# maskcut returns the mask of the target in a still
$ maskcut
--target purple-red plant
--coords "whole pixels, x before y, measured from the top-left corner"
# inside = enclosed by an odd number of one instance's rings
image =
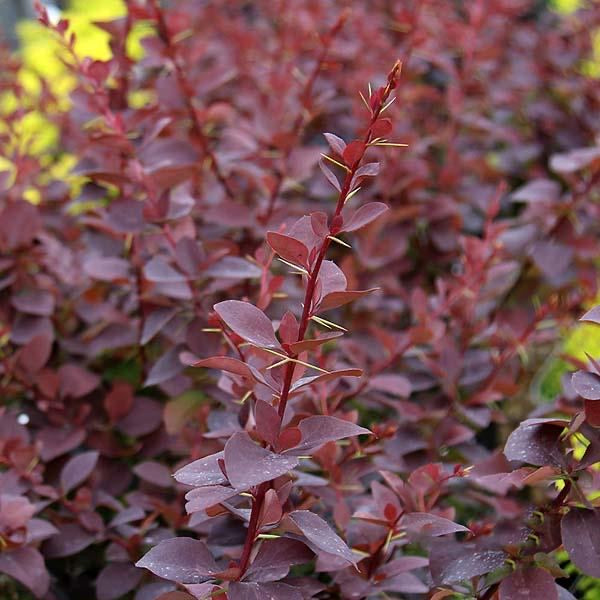
[[[9,164],[0,181],[0,596],[46,599],[159,600],[206,599],[342,600],[383,598],[509,600],[521,597],[567,600],[578,593],[578,572],[600,578],[598,495],[600,369],[596,355],[585,361],[560,355],[560,343],[580,314],[591,329],[598,324],[598,262],[600,231],[600,80],[593,76],[592,34],[600,25],[600,6],[593,2],[568,16],[532,0],[363,2],[179,1],[130,0],[125,18],[97,24],[108,36],[112,58],[102,61],[81,56],[68,22],[39,13],[73,82],[68,106],[42,74],[24,86],[18,57],[3,51],[0,145]],[[547,362],[558,357],[573,369],[543,402],[535,401]],[[43,116],[56,136],[41,151],[22,125]],[[130,38],[142,29],[142,57],[130,53]]]

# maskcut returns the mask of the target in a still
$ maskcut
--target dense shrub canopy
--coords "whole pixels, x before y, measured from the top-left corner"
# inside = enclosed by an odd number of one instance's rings
[[[600,25],[600,5],[593,2],[565,16],[534,0],[255,1],[129,1],[126,16],[94,24],[110,36],[110,58],[96,61],[81,54],[67,20],[56,22],[40,9],[40,22],[53,33],[63,72],[61,83],[25,71],[15,55],[3,55],[0,203],[0,590],[43,598],[273,600],[399,598],[513,600],[518,597],[568,600],[580,581],[562,569],[567,551],[570,571],[600,578],[600,481],[600,365],[593,358],[565,358],[572,371],[546,402],[536,402],[540,370],[581,315],[597,337],[600,309],[591,307],[597,295],[600,224],[600,80],[595,77],[593,34]],[[41,146],[25,125],[43,121],[52,138]]]

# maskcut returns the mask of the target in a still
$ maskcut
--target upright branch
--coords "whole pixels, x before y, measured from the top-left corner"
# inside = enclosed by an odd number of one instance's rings
[[[182,94],[189,117],[193,135],[209,162],[209,167],[212,173],[224,190],[228,198],[232,200],[236,198],[236,193],[230,181],[222,170],[215,154],[203,130],[203,124],[199,117],[194,101],[196,94],[194,88],[181,64],[173,38],[171,34],[163,12],[160,6],[159,0],[152,0],[157,26],[157,32],[164,45],[169,58],[173,66],[176,79]]]
[[[301,343],[305,338],[309,323],[318,308],[315,303],[315,293],[319,276],[328,248],[337,234],[344,230],[344,220],[342,216],[342,209],[353,191],[358,189],[357,184],[361,177],[360,169],[367,150],[370,146],[385,145],[389,143],[381,136],[391,130],[391,123],[381,121],[380,116],[389,105],[388,100],[391,93],[396,86],[402,63],[397,61],[388,75],[386,85],[371,93],[367,104],[370,114],[368,126],[362,139],[355,140],[346,145],[337,136],[330,136],[330,140],[335,137],[337,151],[344,163],[332,159],[334,163],[344,169],[345,175],[337,200],[334,212],[329,220],[321,243],[311,252],[316,255],[310,270],[306,270],[306,288],[304,298],[302,315],[299,323],[296,344]],[[251,515],[246,539],[240,561],[240,576],[244,574],[248,566],[253,544],[256,538],[258,521],[266,493],[270,489],[271,482],[265,482],[258,487],[254,496]],[[281,433],[299,353],[289,349],[278,406],[279,428]]]
[[[336,37],[342,29],[349,15],[349,11],[344,11],[333,26],[322,38],[322,45],[320,53],[310,74],[306,80],[300,95],[300,109],[292,125],[290,132],[292,140],[297,140],[300,136],[310,115],[310,111],[314,86],[319,74],[323,69],[327,61],[331,46]],[[284,173],[278,169],[276,173],[276,179],[269,195],[267,209],[262,219],[265,223],[269,222],[275,208],[276,202],[282,186],[284,178]],[[290,143],[283,154],[282,159],[284,163],[288,160],[294,147],[294,143]]]

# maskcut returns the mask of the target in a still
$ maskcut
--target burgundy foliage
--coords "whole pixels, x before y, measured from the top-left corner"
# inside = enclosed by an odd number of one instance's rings
[[[77,83],[66,111],[42,80],[39,97],[8,114],[0,139],[16,173],[0,173],[0,561],[1,585],[21,585],[37,598],[282,600],[395,598],[562,599],[571,597],[555,552],[563,547],[581,572],[600,578],[600,429],[600,363],[578,363],[555,401],[533,407],[529,393],[541,365],[576,318],[600,326],[600,307],[589,309],[597,293],[600,222],[600,81],[585,74],[593,30],[600,26],[600,4],[563,17],[534,0],[355,2],[336,0],[227,2],[130,0],[127,18],[96,24],[110,35],[113,58],[105,62],[77,57],[67,22],[52,23],[42,10],[39,18],[61,42],[61,56]],[[54,151],[38,157],[19,138],[18,122],[30,112],[41,112],[59,131]],[[54,178],[52,167],[66,152],[76,157],[77,186]],[[17,59],[6,56],[1,86],[21,99]],[[126,38],[139,23],[147,27],[142,60],[127,54]],[[41,196],[38,205],[25,200],[32,188]]]

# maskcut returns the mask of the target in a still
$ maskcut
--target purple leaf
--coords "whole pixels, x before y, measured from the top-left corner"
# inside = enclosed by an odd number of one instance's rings
[[[110,523],[110,527],[117,527],[121,525],[131,523],[145,518],[146,513],[141,507],[137,506],[132,506],[122,510],[116,514],[113,518]]]
[[[573,173],[586,167],[596,161],[600,160],[600,147],[589,147],[571,150],[567,152],[553,155],[550,160],[550,168],[557,173]]]
[[[26,497],[10,494],[0,494],[0,530],[17,529],[24,527],[36,511],[35,507]]]
[[[126,416],[119,421],[118,425],[118,429],[130,436],[135,437],[143,436],[153,432],[161,425],[163,417],[163,409],[161,404],[154,399],[143,397],[136,397],[133,402],[133,406]]]
[[[72,450],[81,444],[86,436],[84,429],[66,429],[60,428],[46,427],[38,432],[37,439],[41,444],[40,456],[45,463]]]
[[[325,136],[327,142],[332,150],[341,157],[346,147],[346,144],[344,140],[338,136],[332,133],[324,133],[324,138]]]
[[[534,179],[514,191],[510,196],[513,201],[522,202],[554,202],[559,198],[561,189],[560,185],[555,181],[548,179]]]
[[[299,510],[289,513],[288,517],[312,545],[326,553],[336,556],[352,564],[356,562],[351,550],[346,544],[331,528],[321,517],[307,510]]]
[[[381,374],[369,379],[369,388],[384,392],[396,397],[403,398],[407,398],[411,395],[412,387],[410,381],[405,377],[401,375],[391,374]]]
[[[186,281],[186,277],[169,264],[164,258],[157,256],[149,261],[144,267],[144,276],[148,281],[166,283],[180,283]]]
[[[370,434],[370,431],[353,423],[332,416],[316,415],[304,419],[299,423],[298,428],[302,435],[299,445],[287,451],[287,453],[302,454],[314,449],[328,442],[364,434]]]
[[[136,465],[133,469],[134,473],[143,480],[148,482],[156,486],[164,488],[169,488],[173,486],[173,480],[169,469],[164,465],[155,461],[146,461]]]
[[[99,574],[96,583],[96,590],[97,600],[116,600],[136,588],[144,573],[131,564],[117,562],[108,565],[103,568]]]
[[[268,386],[268,384],[265,379],[257,369],[239,360],[232,357],[222,356],[213,357],[193,362],[190,366],[209,368],[222,370],[240,376],[249,380],[253,380]]]
[[[58,530],[49,522],[43,519],[31,518],[26,525],[27,532],[26,533],[26,543],[30,545],[35,544],[49,538],[58,533]]]
[[[252,441],[249,435],[244,432],[237,432],[226,443],[224,451],[225,465],[228,479],[233,487],[240,490],[246,490],[253,486],[273,479],[286,473],[298,465],[298,458],[277,454],[261,447]]]
[[[561,525],[562,538],[564,547],[573,563],[584,573],[593,577],[600,577],[600,517],[597,511],[583,508],[571,508],[567,514],[562,518]]]
[[[349,219],[345,220],[342,230],[347,232],[351,231],[355,231],[367,225],[376,219],[388,210],[388,207],[384,204],[380,202],[372,202],[360,207]]]
[[[502,580],[499,587],[499,600],[559,600],[558,591],[554,582],[554,577],[544,569],[533,567],[523,569],[519,569],[513,572]]]
[[[232,488],[219,485],[213,486],[203,486],[190,491],[185,496],[187,501],[185,508],[187,513],[189,514],[203,510],[220,503],[238,494],[240,492]]]
[[[282,258],[293,264],[308,268],[308,248],[300,241],[290,236],[271,231],[267,233],[267,241],[273,251],[277,253]]]
[[[65,397],[79,398],[88,394],[92,391],[97,388],[100,383],[100,378],[96,375],[77,365],[73,364],[65,364],[58,369],[60,396]]]
[[[583,398],[587,400],[600,400],[600,378],[597,374],[585,371],[578,371],[572,374],[571,383],[575,391]]]
[[[594,307],[585,313],[579,320],[582,321],[595,323],[600,325],[600,305]]]
[[[434,537],[459,532],[468,532],[469,529],[452,521],[433,514],[420,512],[413,512],[404,515],[400,525],[409,532],[421,535]]]
[[[145,345],[177,314],[177,310],[173,308],[162,307],[155,310],[145,316],[140,342],[141,345]]]
[[[208,549],[203,542],[188,537],[182,537],[164,540],[154,547],[141,559],[136,563],[136,567],[145,568],[158,576],[178,583],[187,584],[203,583],[220,570]]]
[[[79,525],[75,523],[67,523],[56,526],[59,532],[46,541],[43,546],[43,552],[46,558],[60,558],[70,556],[78,553],[93,543],[96,539],[94,535],[86,531]]]
[[[262,272],[260,268],[254,264],[242,258],[235,256],[225,256],[216,263],[210,266],[203,274],[208,277],[228,279],[236,279],[257,278],[261,276]]]
[[[469,580],[474,577],[486,574],[499,568],[505,564],[506,554],[498,550],[492,550],[478,547],[475,543],[458,543],[453,540],[446,541],[438,540],[431,546],[430,563],[430,568],[435,584],[449,584]]]
[[[31,290],[29,291],[20,293],[12,296],[11,301],[14,308],[21,312],[38,316],[51,316],[54,311],[55,304],[54,297],[51,293],[45,290]]]
[[[257,553],[255,558],[245,576],[248,580],[254,580],[264,582],[273,581],[277,581],[287,576],[291,566],[309,562],[313,557],[313,553],[308,549],[306,545],[299,541],[286,538],[280,538],[276,539],[263,541]]]
[[[567,421],[562,422],[550,419],[541,421],[533,419],[522,422],[517,429],[510,434],[505,446],[504,453],[507,459],[523,462],[538,466],[550,465],[561,466],[563,462],[563,455],[558,445],[559,439],[564,427],[568,425]]]
[[[181,373],[185,367],[179,359],[179,355],[182,348],[179,346],[175,346],[166,351],[156,362],[151,368],[144,383],[144,387],[160,384],[171,379]]]
[[[238,582],[234,582],[229,585],[227,596],[229,600],[302,600],[305,598],[300,591],[294,587],[283,583],[260,583]]]
[[[99,455],[97,451],[89,451],[77,455],[71,458],[64,466],[61,472],[60,479],[61,487],[64,494],[66,494],[86,480],[93,471],[96,465]]]
[[[4,551],[0,553],[0,571],[18,581],[28,588],[37,598],[41,598],[45,596],[49,588],[50,580],[42,555],[35,548],[29,547],[22,547],[12,550]]]
[[[273,325],[269,318],[259,309],[250,303],[234,300],[227,300],[214,305],[214,309],[225,324],[238,335],[247,341],[257,346],[265,348],[281,348],[280,344],[275,336]]]
[[[377,176],[380,170],[380,163],[376,162],[371,162],[363,165],[356,171],[355,176],[356,180],[360,177],[370,176],[372,177]]]
[[[338,192],[341,192],[341,187],[338,179],[325,162],[325,160],[321,158],[318,163],[321,170],[325,177]]]
[[[83,269],[88,276],[101,281],[114,281],[128,278],[129,272],[129,262],[123,259],[116,257],[105,257],[96,256],[86,259],[83,265]]]
[[[194,461],[175,472],[174,477],[180,483],[192,486],[204,486],[221,484],[228,482],[219,466],[219,460],[224,460],[224,452],[222,451]]]

